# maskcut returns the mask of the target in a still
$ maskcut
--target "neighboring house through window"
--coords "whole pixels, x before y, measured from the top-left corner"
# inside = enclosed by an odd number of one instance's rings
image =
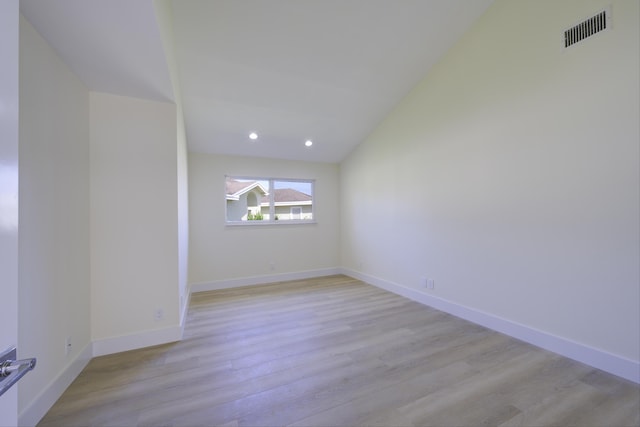
[[[226,177],[226,223],[246,223],[250,221],[258,221],[262,223],[303,222],[314,221],[314,203],[313,198],[314,180],[279,179],[269,178],[254,178]]]
[[[241,181],[227,178],[226,183],[226,217],[228,222],[246,221],[250,218],[253,219],[257,214],[261,212],[261,204],[259,203],[264,195],[268,194],[268,189],[261,183],[257,181]]]
[[[300,207],[291,207],[291,211],[290,209],[292,219],[300,219],[302,214],[302,208]]]

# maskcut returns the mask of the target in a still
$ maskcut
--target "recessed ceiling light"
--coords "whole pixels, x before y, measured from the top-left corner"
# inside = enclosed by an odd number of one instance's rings
[[[252,140],[256,140],[258,137],[257,133],[253,132],[249,134],[249,138]]]
[[[313,144],[314,143],[310,140],[308,140],[305,142],[305,146],[307,147],[311,147]]]

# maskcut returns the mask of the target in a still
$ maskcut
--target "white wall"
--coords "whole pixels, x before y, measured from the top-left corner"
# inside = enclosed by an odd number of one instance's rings
[[[610,0],[517,1],[497,0],[489,10],[377,129],[341,165],[342,263],[348,270],[459,305],[630,361],[632,369],[640,359],[640,321],[639,140],[639,1],[613,1],[613,28],[563,52],[560,45],[563,30],[602,10]],[[425,290],[422,276],[435,279],[434,291]]]
[[[176,146],[176,105],[99,93],[90,93],[91,171],[91,292],[92,338],[94,342],[94,354],[104,354],[179,339],[178,186],[178,156]],[[163,320],[155,320],[155,313],[160,308],[163,312]]]
[[[209,289],[230,284],[250,284],[253,279],[264,282],[276,278],[285,278],[306,272],[321,274],[339,266],[338,168],[336,164],[295,162],[291,161],[194,153],[189,153],[190,228],[190,283],[199,285],[192,290]],[[315,205],[316,224],[292,225],[225,226],[225,175],[307,179],[315,179]]]
[[[90,354],[89,196],[89,92],[26,20],[20,19],[20,209],[19,264],[19,347],[21,357],[37,357],[37,367],[19,382],[19,409],[21,413],[34,407],[35,414],[46,410],[58,397],[45,395],[54,383],[75,363],[80,370]],[[70,336],[72,347],[67,355],[65,349],[65,339]],[[57,386],[63,389],[72,378],[66,378]]]

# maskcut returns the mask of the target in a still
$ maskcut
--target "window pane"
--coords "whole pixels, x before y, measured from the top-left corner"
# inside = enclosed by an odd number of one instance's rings
[[[255,221],[259,221],[268,220],[269,208],[269,180],[263,180],[226,177],[226,217],[228,222]],[[264,206],[266,196],[266,218],[264,215],[265,210]]]
[[[313,182],[309,181],[281,180],[273,180],[274,188],[273,193],[275,217],[276,220],[297,220],[313,220]]]

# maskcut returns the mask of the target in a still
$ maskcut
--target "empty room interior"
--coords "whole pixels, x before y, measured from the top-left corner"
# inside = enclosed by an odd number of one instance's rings
[[[1,0],[0,5],[0,247],[3,290],[1,349],[17,347],[17,359],[36,358],[36,366],[0,396],[0,425],[218,425],[223,426],[640,425],[640,0],[264,0]]]

